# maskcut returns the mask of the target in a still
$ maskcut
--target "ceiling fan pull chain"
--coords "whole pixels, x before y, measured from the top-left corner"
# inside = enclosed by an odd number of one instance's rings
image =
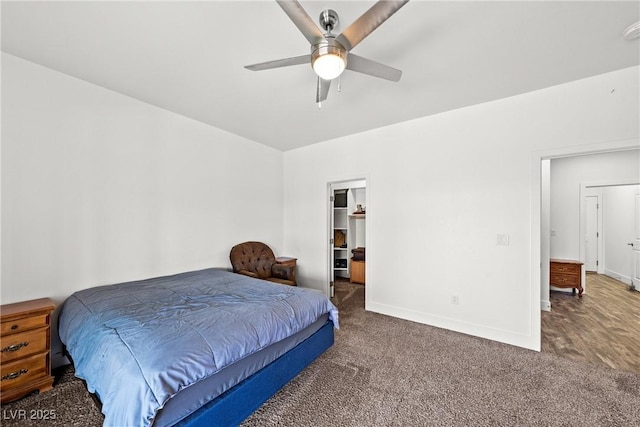
[[[341,92],[341,78],[339,75],[338,80],[338,92]]]

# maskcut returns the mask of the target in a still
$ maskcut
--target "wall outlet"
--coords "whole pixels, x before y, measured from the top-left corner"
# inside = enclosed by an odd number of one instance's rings
[[[459,299],[458,295],[452,295],[451,298],[451,304],[458,305],[459,303]]]
[[[509,246],[510,242],[510,238],[509,234],[497,234],[497,239],[496,244],[499,245],[505,246]]]

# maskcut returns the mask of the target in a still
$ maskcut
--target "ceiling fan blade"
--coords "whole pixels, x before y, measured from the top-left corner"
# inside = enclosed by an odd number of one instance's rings
[[[331,84],[331,80],[325,80],[318,77],[317,82],[316,104],[326,100],[327,98],[329,89]]]
[[[250,65],[245,66],[244,68],[254,71],[264,70],[289,66],[304,64],[309,64],[311,61],[311,55],[305,55],[276,60],[269,61]]]
[[[309,42],[310,44],[314,45],[325,38],[324,36],[318,27],[303,8],[297,0],[276,0],[280,6],[293,22]]]
[[[395,13],[399,9],[406,4],[409,0],[390,1],[386,0],[380,0],[366,12],[362,15],[341,33],[335,40],[341,44],[349,51],[352,49]]]
[[[396,82],[399,81],[402,75],[402,71],[363,57],[358,56],[352,53],[348,53],[348,59],[346,68],[350,70],[377,77]]]

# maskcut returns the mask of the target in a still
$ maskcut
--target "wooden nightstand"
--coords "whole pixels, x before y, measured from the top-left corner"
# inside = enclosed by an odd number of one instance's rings
[[[0,341],[0,402],[5,403],[17,399],[35,391],[42,392],[52,389],[53,379],[51,375],[50,350],[50,316],[56,305],[48,298],[27,301],[0,306]]]
[[[549,284],[552,286],[562,288],[573,288],[572,293],[574,296],[577,288],[579,298],[581,298],[583,293],[582,280],[582,262],[572,260],[550,259],[550,279]]]
[[[292,267],[294,268],[293,273],[292,280],[296,285],[297,287],[296,274],[297,258],[287,257],[276,257],[276,262],[283,265]]]

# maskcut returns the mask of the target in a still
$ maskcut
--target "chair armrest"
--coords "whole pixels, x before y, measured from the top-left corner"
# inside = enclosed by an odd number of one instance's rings
[[[272,275],[278,278],[288,280],[294,280],[295,272],[295,267],[275,263],[272,267]]]
[[[257,274],[247,270],[240,270],[236,273],[241,274],[251,277],[255,278],[259,278],[259,276]]]

